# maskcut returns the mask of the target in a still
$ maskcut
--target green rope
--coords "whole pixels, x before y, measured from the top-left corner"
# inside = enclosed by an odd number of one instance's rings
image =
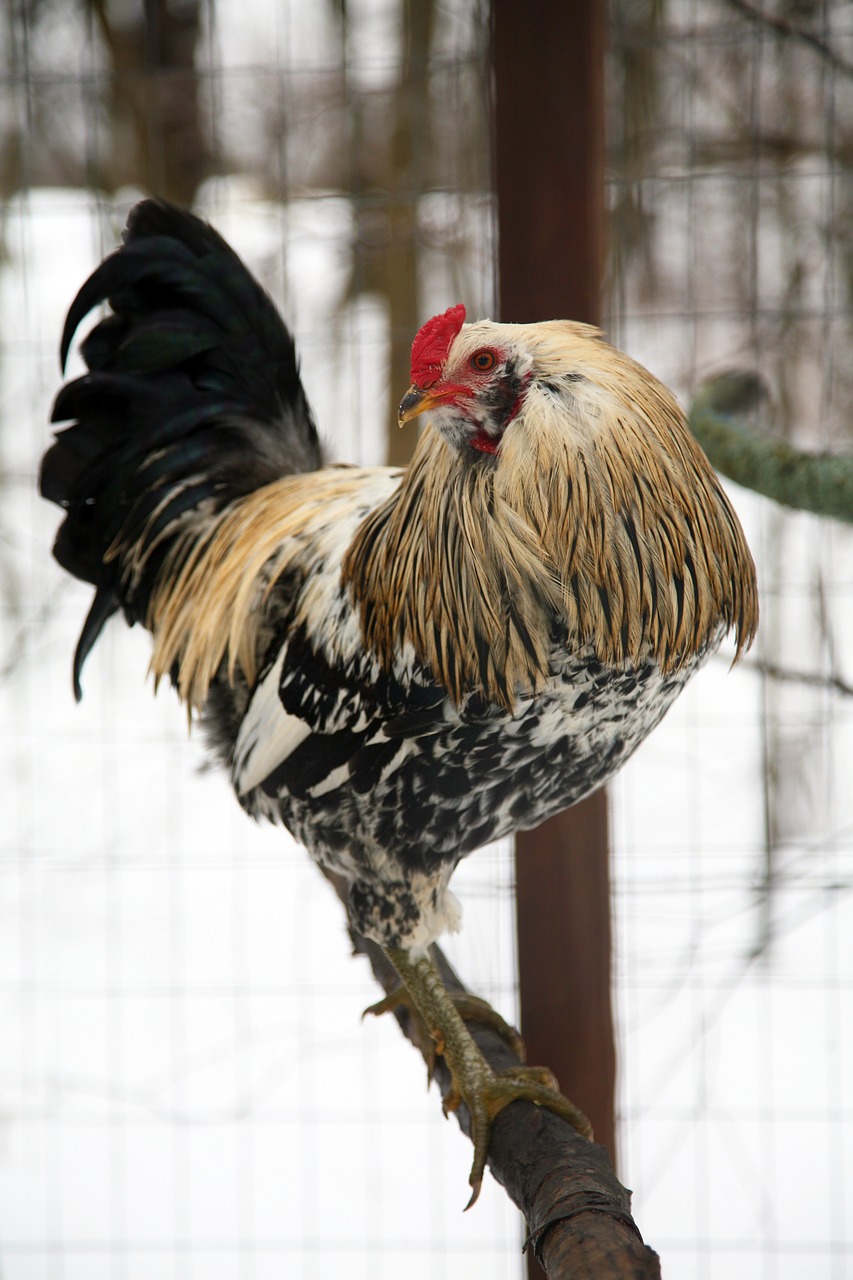
[[[787,444],[752,431],[741,419],[758,405],[766,394],[758,375],[747,373],[726,373],[704,384],[697,393],[689,413],[690,426],[714,467],[737,483],[764,495],[785,506],[853,523],[853,456],[846,454],[806,454]]]

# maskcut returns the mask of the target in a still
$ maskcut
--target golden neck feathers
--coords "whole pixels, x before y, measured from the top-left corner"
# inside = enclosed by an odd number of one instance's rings
[[[427,427],[401,489],[364,521],[345,560],[344,576],[358,602],[366,643],[387,667],[406,641],[456,701],[473,688],[509,709],[521,694],[534,692],[548,674],[554,645],[575,651],[590,644],[601,662],[616,666],[656,661],[666,673],[700,654],[733,627],[739,655],[751,641],[757,624],[757,595],[753,563],[736,515],[671,394],[636,363],[608,346],[589,327],[557,322],[533,327],[542,339],[534,354],[535,372],[520,413],[506,432],[496,459],[467,458]]]

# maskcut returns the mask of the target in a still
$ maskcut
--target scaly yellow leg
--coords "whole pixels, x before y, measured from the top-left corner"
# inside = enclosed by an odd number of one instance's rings
[[[464,1022],[474,1022],[496,1032],[513,1053],[524,1060],[526,1055],[523,1039],[517,1029],[509,1023],[485,1000],[470,993],[449,991],[445,988],[448,996]],[[427,1057],[428,1075],[430,1083],[433,1077],[436,1056],[435,1041],[408,989],[402,984],[383,998],[365,1009],[363,1015],[379,1015],[405,1008],[410,1017],[416,1018],[425,1033],[416,1038],[423,1051],[426,1041],[432,1041],[433,1054]]]
[[[479,1194],[486,1163],[492,1122],[502,1109],[514,1101],[523,1099],[544,1107],[565,1119],[585,1137],[592,1138],[591,1126],[585,1116],[559,1092],[556,1080],[547,1068],[521,1067],[498,1073],[492,1070],[465,1026],[461,1016],[432,961],[426,956],[415,958],[400,948],[387,948],[385,952],[435,1042],[437,1050],[444,1058],[451,1073],[452,1090],[444,1105],[446,1114],[464,1101],[471,1118],[471,1135],[474,1145],[474,1156],[469,1182],[473,1190],[467,1208],[474,1204]]]

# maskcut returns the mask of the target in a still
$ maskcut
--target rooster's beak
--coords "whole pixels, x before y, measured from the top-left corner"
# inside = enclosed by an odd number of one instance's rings
[[[400,428],[419,415],[432,409],[444,399],[443,394],[428,390],[424,390],[412,384],[399,405],[398,416],[398,421]]]

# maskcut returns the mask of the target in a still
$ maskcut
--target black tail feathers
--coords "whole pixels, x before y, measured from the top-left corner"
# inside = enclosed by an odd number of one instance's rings
[[[74,664],[75,695],[80,698],[80,671],[106,620],[121,607],[130,623],[145,619],[149,596],[163,559],[188,520],[207,522],[234,499],[287,474],[319,468],[323,462],[318,436],[300,379],[294,343],[271,300],[219,234],[193,214],[151,199],[132,209],[122,245],[86,281],[69,310],[61,345],[63,368],[75,331],[92,308],[107,300],[112,312],[95,326],[80,348],[90,372],[63,387],[54,404],[52,422],[73,422],[60,433],[42,461],[41,494],[66,509],[53,552],[66,571],[96,586],[96,595],[78,643]]]

